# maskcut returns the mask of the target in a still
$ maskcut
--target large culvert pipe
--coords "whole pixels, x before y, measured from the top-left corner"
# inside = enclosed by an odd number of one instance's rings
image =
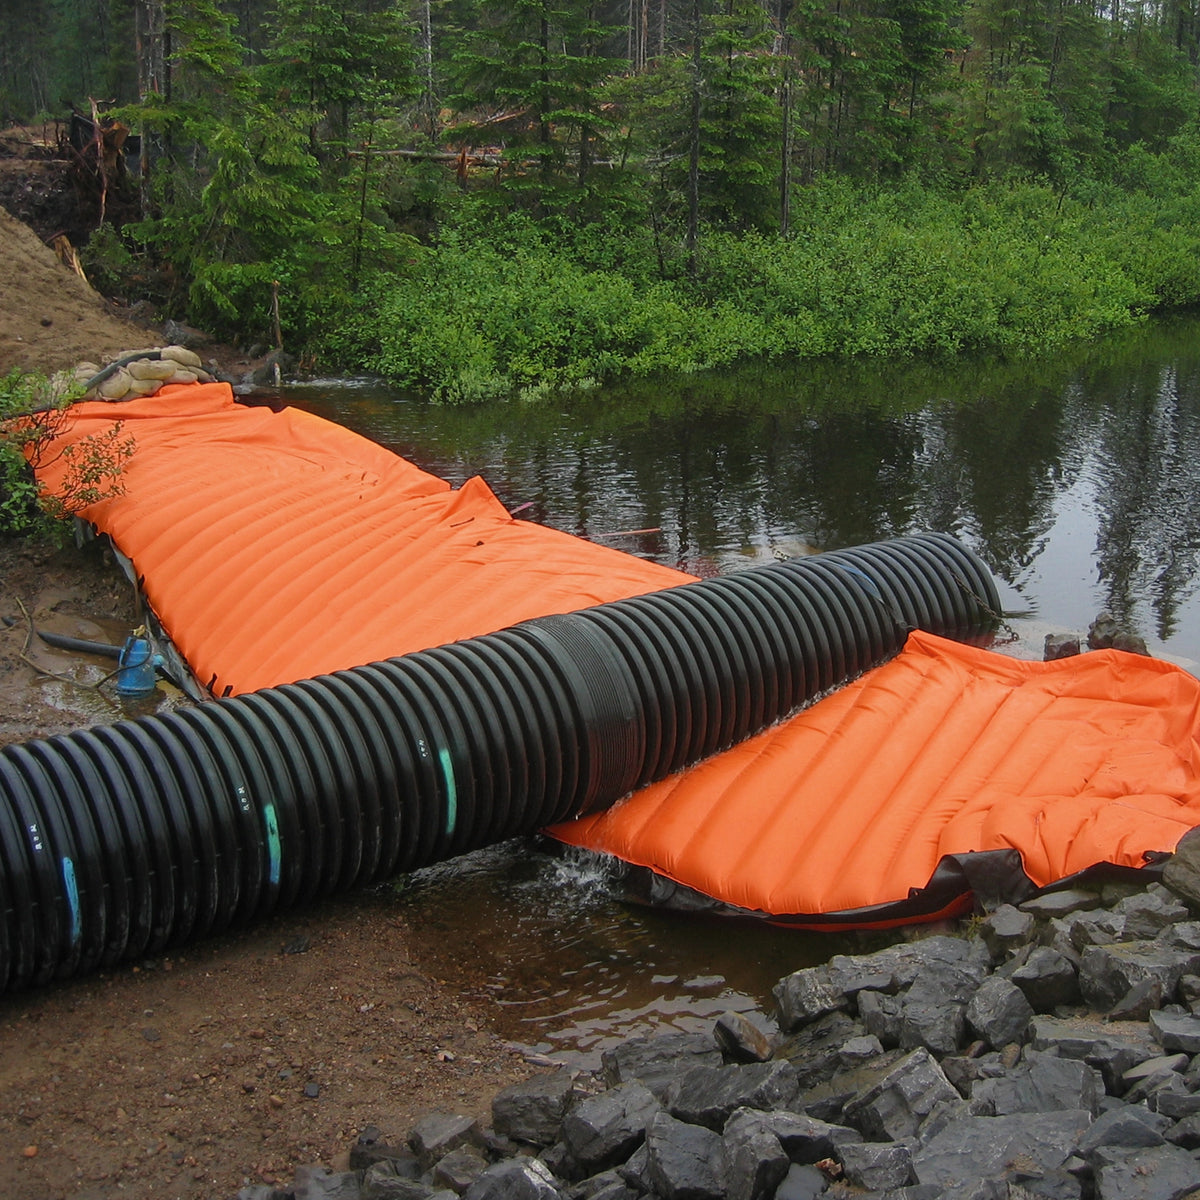
[[[0,987],[20,988],[147,954],[291,904],[381,878],[590,811],[735,743],[898,651],[911,627],[966,639],[990,629],[999,603],[991,576],[974,555],[952,538],[931,534],[824,554],[517,625],[493,634],[241,697],[4,748],[0,760]]]

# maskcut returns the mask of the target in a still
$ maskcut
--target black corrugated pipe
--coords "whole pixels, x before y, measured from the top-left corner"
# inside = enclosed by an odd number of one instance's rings
[[[800,559],[523,624],[489,635],[249,695],[4,748],[0,756],[0,987],[20,988],[141,956],[308,899],[378,879],[610,805],[624,795],[757,732],[821,693],[893,655],[913,627],[964,639],[982,636],[992,625],[1000,603],[990,574],[972,553],[949,536],[928,534]]]

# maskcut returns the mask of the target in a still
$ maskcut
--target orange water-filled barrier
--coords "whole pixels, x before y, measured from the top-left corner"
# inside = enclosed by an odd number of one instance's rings
[[[550,831],[565,842],[616,856],[738,908],[817,926],[820,914],[840,913],[859,925],[937,914],[963,895],[963,875],[925,896],[910,894],[927,883],[948,856],[1015,850],[1032,885],[1042,887],[1103,862],[1140,868],[1154,852],[1171,852],[1183,834],[1200,821],[1200,680],[1169,664],[1116,651],[1102,651],[1052,663],[1025,662],[915,631],[902,654],[781,725],[642,791],[610,809]]]
[[[290,407],[280,412],[236,404],[228,384],[166,386],[154,397],[119,403],[86,403],[72,407],[60,441],[73,443],[122,421],[122,435],[134,437],[137,449],[121,474],[125,494],[95,505],[82,515],[105,531],[131,560],[148,602],[196,677],[216,695],[239,694],[485,633],[536,616],[562,612],[688,582],[691,576],[540,525],[513,519],[482,480],[474,477],[458,490],[373,442],[330,422]],[[55,456],[39,473],[51,491],[60,486],[68,460]]]
[[[225,912],[214,889],[212,921],[417,864],[613,801],[635,785],[658,779],[613,809],[553,828],[559,839],[616,855],[731,906],[800,924],[879,924],[955,911],[974,886],[963,856],[998,855],[1018,868],[1016,887],[1044,886],[1100,862],[1136,868],[1200,821],[1196,679],[1170,665],[1108,651],[1052,665],[1024,663],[915,633],[900,656],[771,730],[728,750],[732,742],[888,655],[929,614],[968,633],[991,602],[966,549],[916,537],[897,558],[866,547],[687,587],[690,576],[511,517],[479,479],[457,490],[355,434],[298,411],[243,408],[224,385],[166,388],[152,399],[71,409],[64,441],[123,422],[138,447],[124,474],[126,492],[85,512],[132,561],[153,611],[200,678],[218,695],[250,693],[244,706],[206,705],[173,718],[153,737],[174,748],[161,769],[142,725],[101,739],[108,776],[136,778],[142,811],[179,821],[146,780],[161,777],[181,794],[220,763],[230,811],[261,842],[235,860],[255,871]],[[27,806],[60,804],[51,773],[76,786],[49,749],[0,755],[0,785]],[[291,690],[283,685],[405,654],[397,666]],[[465,648],[514,623],[566,612],[576,616],[519,628],[469,655]],[[49,970],[30,949],[13,978]],[[186,824],[201,827],[210,798],[198,797]],[[333,866],[312,845],[336,834]],[[663,775],[718,749],[724,752],[667,779]],[[78,915],[67,912],[46,938],[52,942]],[[61,483],[60,464],[41,471],[49,488]],[[63,825],[62,842],[88,838]]]

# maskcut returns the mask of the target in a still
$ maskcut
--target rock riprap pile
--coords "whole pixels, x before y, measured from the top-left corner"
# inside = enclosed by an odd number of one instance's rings
[[[362,1133],[350,1153],[350,1171],[301,1167],[290,1190],[246,1187],[239,1200],[452,1200],[639,1200],[771,1200],[870,1195],[903,1200],[1167,1200],[1200,1195],[1200,919],[1200,842],[1190,833],[1163,871],[1163,883],[1051,892],[967,924],[956,937],[940,933],[798,971],[777,983],[774,1015],[725,1013],[708,1034],[673,1033],[624,1043],[606,1054],[595,1077],[561,1068],[507,1088],[494,1098],[490,1128],[457,1114],[429,1113],[397,1144],[372,1127]]]

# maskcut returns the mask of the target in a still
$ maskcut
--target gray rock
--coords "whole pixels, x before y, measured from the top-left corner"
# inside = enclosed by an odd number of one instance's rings
[[[1176,1054],[1159,1056],[1145,1060],[1123,1073],[1122,1082],[1127,1088],[1134,1086],[1147,1078],[1169,1072],[1182,1072],[1187,1068],[1189,1061],[1187,1054],[1178,1053]]]
[[[911,1002],[937,1004],[952,1002],[966,1004],[990,973],[991,963],[986,947],[979,942],[965,944],[979,948],[975,952],[958,958],[934,957],[924,964],[908,989],[906,999]],[[959,939],[929,939],[934,942],[943,941],[953,943]]]
[[[1020,989],[1035,1012],[1049,1013],[1059,1006],[1073,1004],[1079,999],[1078,977],[1074,964],[1065,956],[1051,947],[1037,947],[1032,950],[1025,962],[1014,970],[1007,978]]]
[[[723,1060],[720,1051],[711,1038],[703,1034],[674,1033],[626,1041],[602,1054],[602,1078],[609,1087],[622,1083],[639,1082],[661,1098],[672,1081],[682,1072],[693,1066],[720,1066]]]
[[[643,1141],[647,1124],[661,1108],[659,1101],[649,1089],[639,1083],[621,1085],[579,1101],[562,1122],[562,1135],[570,1153],[588,1175],[625,1162]]]
[[[413,1177],[396,1173],[392,1160],[382,1159],[371,1165],[364,1171],[361,1187],[361,1200],[428,1200],[434,1189]]]
[[[827,1013],[849,1008],[850,1000],[848,995],[831,985],[828,968],[823,965],[797,971],[779,981],[773,989],[781,1029],[790,1032]]]
[[[859,1014],[863,1027],[885,1047],[898,1047],[900,1040],[904,1005],[900,997],[882,992],[862,991],[858,998]]]
[[[776,1060],[769,1063],[737,1064],[715,1068],[698,1066],[682,1074],[666,1093],[665,1105],[672,1115],[686,1122],[719,1131],[736,1108],[742,1106],[766,1110],[787,1108],[795,1098],[798,1090],[797,1073],[790,1063]]]
[[[829,1079],[841,1068],[840,1053],[846,1042],[866,1032],[863,1025],[839,1011],[818,1019],[784,1040],[774,1053],[776,1059],[790,1062],[796,1070],[798,1086],[803,1092]]]
[[[1062,633],[1052,633],[1045,635],[1043,661],[1050,662],[1080,655],[1081,650],[1081,643],[1079,635]]]
[[[1071,1154],[1071,1149],[1091,1123],[1090,1113],[1081,1111],[1052,1113],[1023,1114],[995,1117],[967,1117],[946,1127],[913,1154],[913,1166],[918,1182],[947,1190],[1004,1173],[1012,1162],[1019,1160],[1027,1171],[1044,1172],[1059,1169]]]
[[[968,1027],[980,1038],[996,1049],[1011,1043],[1024,1041],[1027,1029],[1034,1012],[1022,990],[1010,981],[997,976],[991,976],[980,985],[966,1007],[965,1014]]]
[[[1120,1161],[1100,1166],[1096,1172],[1096,1200],[1177,1200],[1200,1188],[1200,1164],[1187,1152],[1175,1145],[1165,1145],[1136,1152]]]
[[[884,1053],[884,1049],[879,1039],[873,1035],[869,1034],[849,1039],[841,1048],[838,1057],[841,1064],[847,1067],[855,1067],[876,1058]]]
[[[776,1191],[774,1200],[814,1200],[828,1189],[829,1180],[817,1167],[792,1164]]]
[[[616,1175],[640,1193],[647,1194],[653,1191],[649,1173],[649,1152],[644,1141],[626,1163],[616,1169]]]
[[[493,1128],[500,1135],[537,1146],[550,1146],[559,1136],[559,1129],[576,1093],[574,1073],[566,1070],[538,1075],[505,1087],[492,1100]]]
[[[1189,1092],[1178,1086],[1167,1085],[1156,1091],[1148,1100],[1155,1113],[1175,1122],[1188,1117],[1200,1115],[1200,1094]]]
[[[978,926],[979,935],[987,946],[994,963],[1000,963],[1010,953],[1030,940],[1035,924],[1034,916],[1027,911],[1023,911],[1010,904],[1003,904],[990,913]]]
[[[880,1190],[902,1187],[914,1181],[912,1159],[908,1145],[901,1143],[863,1142],[842,1147],[841,1162],[847,1180],[850,1184],[867,1189]]]
[[[1169,1121],[1137,1105],[1123,1105],[1099,1116],[1077,1143],[1076,1152],[1090,1161],[1101,1148],[1139,1149],[1163,1145],[1165,1141],[1164,1133],[1171,1126]]]
[[[1063,923],[1066,927],[1071,944],[1081,953],[1089,946],[1106,945],[1122,940],[1124,929],[1124,917],[1108,909],[1102,908],[1090,911],[1077,913],[1065,918]]]
[[[1157,934],[1154,940],[1173,949],[1193,951],[1200,951],[1200,921],[1188,920],[1175,923],[1167,927]],[[1197,978],[1195,975],[1187,978]]]
[[[1142,636],[1126,631],[1120,631],[1114,637],[1112,643],[1113,649],[1146,657],[1151,657],[1147,644]]]
[[[787,1174],[791,1164],[777,1137],[766,1128],[752,1129],[749,1125],[735,1125],[723,1134],[725,1194],[733,1200],[769,1200]]]
[[[905,1055],[901,1050],[891,1050],[858,1066],[839,1070],[828,1080],[802,1090],[792,1108],[816,1119],[838,1124],[843,1121],[842,1109],[851,1099],[871,1088],[886,1076]]]
[[[1125,1104],[1146,1104],[1149,1108],[1157,1109],[1156,1098],[1164,1092],[1188,1093],[1188,1089],[1180,1074],[1170,1069],[1163,1069],[1146,1076],[1129,1088],[1123,1097]]]
[[[291,1192],[296,1200],[362,1200],[358,1173],[353,1171],[335,1172],[324,1166],[316,1165],[307,1165],[296,1168]]]
[[[1161,1010],[1149,1013],[1149,1027],[1152,1035],[1167,1052],[1177,1051],[1192,1054],[1200,1053],[1200,1018],[1189,1014],[1175,1013]]]
[[[1173,855],[1163,864],[1162,883],[1193,909],[1200,908],[1200,828],[1194,828],[1186,833],[1180,840]]]
[[[1164,1135],[1167,1141],[1190,1151],[1200,1150],[1200,1115],[1192,1115],[1178,1121],[1167,1130]]]
[[[941,1002],[931,999],[905,997],[901,997],[898,1043],[902,1049],[924,1047],[938,1054],[953,1054],[965,1044],[967,1027],[965,1014],[966,1004],[960,1001]]]
[[[1187,907],[1165,889],[1158,891],[1147,890],[1121,900],[1115,907],[1124,917],[1124,937],[1133,940],[1152,939],[1175,923],[1185,921],[1189,914]]]
[[[638,1200],[642,1194],[619,1178],[615,1172],[606,1172],[592,1178],[569,1190],[567,1194],[570,1200]]]
[[[898,960],[877,954],[867,955],[834,955],[828,965],[828,974],[831,986],[840,992],[852,997],[865,990],[889,992],[897,990],[900,985],[897,976]]]
[[[862,1141],[862,1135],[851,1127],[829,1123],[805,1115],[782,1111],[768,1112],[744,1108],[736,1111],[726,1124],[723,1135],[727,1142],[732,1138],[749,1136],[761,1130],[769,1131],[780,1144],[790,1161],[799,1164],[810,1164],[837,1157],[845,1145]]]
[[[1112,614],[1106,610],[1102,610],[1090,625],[1087,637],[1087,643],[1090,649],[1111,648],[1115,637],[1121,632],[1121,627]]]
[[[719,1016],[714,1027],[714,1038],[724,1055],[733,1061],[742,1063],[767,1061],[771,1057],[772,1045],[768,1035],[743,1013],[728,1011]]]
[[[940,1101],[957,1101],[961,1098],[930,1053],[922,1047],[905,1056],[875,1084],[846,1104],[844,1112],[845,1121],[861,1130],[869,1140],[898,1140],[915,1135],[921,1123]]]
[[[408,1140],[423,1170],[428,1170],[446,1154],[460,1146],[470,1144],[481,1145],[481,1137],[478,1124],[473,1118],[441,1112],[431,1112],[420,1118],[410,1133]]]
[[[1121,1078],[1126,1070],[1161,1054],[1160,1047],[1153,1041],[1146,1024],[1133,1022],[1107,1022],[1094,1015],[1063,1019],[1037,1014],[1030,1023],[1030,1045],[1036,1050],[1051,1050],[1064,1057],[1084,1060],[1101,1071],[1108,1091],[1117,1096],[1123,1089]]]
[[[250,373],[250,381],[253,386],[268,387],[293,377],[297,369],[298,361],[294,355],[280,349],[271,351],[261,365]]]
[[[721,1200],[725,1190],[722,1137],[709,1129],[677,1120],[665,1113],[659,1113],[651,1120],[646,1136],[647,1167],[646,1174],[653,1192],[667,1200]]]
[[[1077,973],[1081,960],[1081,954],[1070,938],[1069,932],[1064,928],[1067,919],[1061,920],[1052,920],[1045,930],[1042,944],[1060,953],[1072,963]]]
[[[169,318],[163,325],[163,335],[169,345],[175,345],[196,351],[211,343],[212,339],[211,335],[195,327],[187,325]]]
[[[1083,1109],[1095,1116],[1104,1092],[1103,1081],[1098,1072],[1085,1063],[1038,1052],[1030,1052],[1023,1061],[1010,1071],[997,1077],[979,1080],[972,1088],[971,1098],[981,1115],[1001,1116],[1019,1113],[1048,1112]]]
[[[553,1178],[543,1164],[536,1159],[523,1158],[504,1160],[489,1167],[478,1176],[462,1194],[465,1200],[559,1200],[560,1194]]]
[[[973,1103],[962,1098],[955,1100],[940,1101],[931,1111],[921,1123],[917,1131],[916,1141],[923,1144],[930,1140],[952,1123],[970,1116],[979,1115],[975,1112]]]
[[[1074,888],[1067,888],[1042,893],[1022,902],[1019,906],[1021,910],[1037,917],[1047,919],[1066,916],[1073,913],[1097,907],[1101,902],[1099,894],[1090,890]]]
[[[957,968],[977,981],[991,969],[991,958],[986,946],[980,940],[938,935],[885,949],[870,957],[889,967],[895,976],[897,988],[910,987],[930,978],[930,972],[939,965]],[[966,994],[954,998],[967,999]]]
[[[1030,1175],[1015,1169],[1010,1175],[1002,1200],[1083,1200],[1084,1190],[1080,1179],[1065,1167],[1056,1170]]]
[[[1108,1020],[1129,1020],[1144,1021],[1148,1020],[1150,1013],[1162,1007],[1163,999],[1163,990],[1161,981],[1157,979],[1146,979],[1135,985],[1107,1013]]]
[[[393,1146],[387,1142],[381,1130],[375,1126],[368,1126],[359,1135],[349,1154],[349,1167],[354,1170],[366,1170],[376,1162],[391,1162],[392,1174],[415,1180],[422,1172],[416,1157],[407,1146]]]
[[[480,1152],[469,1146],[462,1146],[444,1156],[434,1167],[432,1173],[432,1182],[437,1186],[447,1188],[461,1195],[469,1186],[490,1165]]]
[[[1007,1071],[1008,1067],[999,1054],[993,1051],[973,1058],[965,1055],[945,1057],[939,1062],[948,1079],[959,1093],[965,1097],[970,1096],[974,1086],[979,1080],[1001,1076]]]
[[[941,1189],[928,1185],[918,1183],[891,1190],[886,1193],[886,1200],[947,1200]],[[960,1198],[952,1197],[951,1200],[960,1200]]]

